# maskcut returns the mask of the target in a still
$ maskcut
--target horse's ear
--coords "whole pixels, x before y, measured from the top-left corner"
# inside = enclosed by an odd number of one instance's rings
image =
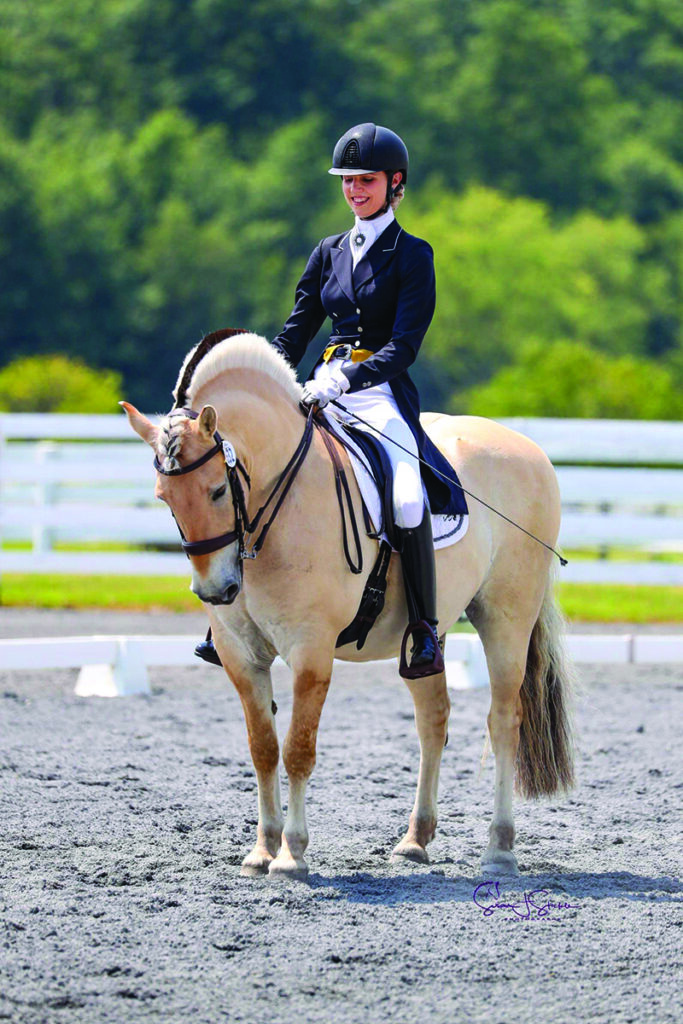
[[[206,405],[202,409],[199,415],[198,420],[199,433],[206,441],[213,441],[213,436],[217,429],[217,414],[215,408],[210,405]]]
[[[150,420],[129,403],[123,401],[118,403],[124,410],[132,429],[147,443],[152,447],[156,449],[158,429]]]

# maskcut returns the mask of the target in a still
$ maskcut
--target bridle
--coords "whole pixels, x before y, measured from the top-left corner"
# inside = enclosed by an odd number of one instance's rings
[[[239,561],[256,558],[266,539],[268,532],[280,509],[304,461],[310,447],[313,433],[313,407],[308,411],[304,432],[297,448],[279,477],[264,504],[260,507],[253,520],[249,520],[241,475],[248,489],[252,486],[250,477],[231,443],[223,438],[218,431],[214,432],[214,446],[203,455],[188,465],[169,470],[165,469],[155,453],[154,468],[164,476],[180,476],[195,471],[220,453],[224,457],[227,479],[232,497],[235,520],[234,529],[215,537],[197,541],[187,541],[179,525],[182,547],[188,557],[209,554],[238,541]],[[266,511],[274,500],[276,504],[251,548],[247,549],[247,537],[257,531]],[[191,408],[174,409],[192,420],[198,419],[199,414]]]

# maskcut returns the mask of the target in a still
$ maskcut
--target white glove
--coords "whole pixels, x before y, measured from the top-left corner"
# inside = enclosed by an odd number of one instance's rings
[[[304,405],[309,406],[316,404],[321,408],[325,407],[329,402],[340,397],[350,386],[350,380],[339,370],[337,373],[332,373],[329,377],[310,380],[305,384],[302,399]]]

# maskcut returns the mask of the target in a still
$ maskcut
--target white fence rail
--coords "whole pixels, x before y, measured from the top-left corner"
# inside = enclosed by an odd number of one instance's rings
[[[186,635],[166,636],[148,636],[140,635],[10,639],[0,640],[0,669],[4,671],[80,668],[75,688],[76,695],[110,697],[150,692],[147,668],[153,666],[183,666],[199,664],[193,653],[195,638]],[[604,663],[619,664],[670,663],[683,661],[683,635],[575,635],[566,636],[568,652],[576,663]],[[488,685],[488,674],[480,637],[469,634],[449,634],[446,639],[445,658],[448,685],[453,689],[466,689]],[[362,672],[374,663],[365,663],[358,666]]]
[[[154,503],[151,452],[131,431],[124,416],[0,414],[0,540],[30,543],[31,550],[0,550],[0,571],[57,573],[187,574],[187,561],[179,551],[177,530],[166,508]],[[556,465],[564,504],[560,543],[566,548],[591,548],[600,554],[613,547],[640,549],[651,552],[683,552],[683,469],[671,467],[683,466],[683,424],[657,422],[517,419],[504,421],[539,442]],[[572,560],[562,579],[603,582],[683,583],[683,565],[672,561],[625,562]],[[61,541],[97,545],[116,541],[152,547],[171,547],[171,551],[54,551],[54,544]]]

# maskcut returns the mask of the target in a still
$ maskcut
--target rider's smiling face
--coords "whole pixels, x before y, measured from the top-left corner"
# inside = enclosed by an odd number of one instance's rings
[[[368,218],[382,209],[386,201],[387,179],[386,173],[382,171],[368,174],[342,176],[342,186],[344,197],[351,210],[361,218]]]

